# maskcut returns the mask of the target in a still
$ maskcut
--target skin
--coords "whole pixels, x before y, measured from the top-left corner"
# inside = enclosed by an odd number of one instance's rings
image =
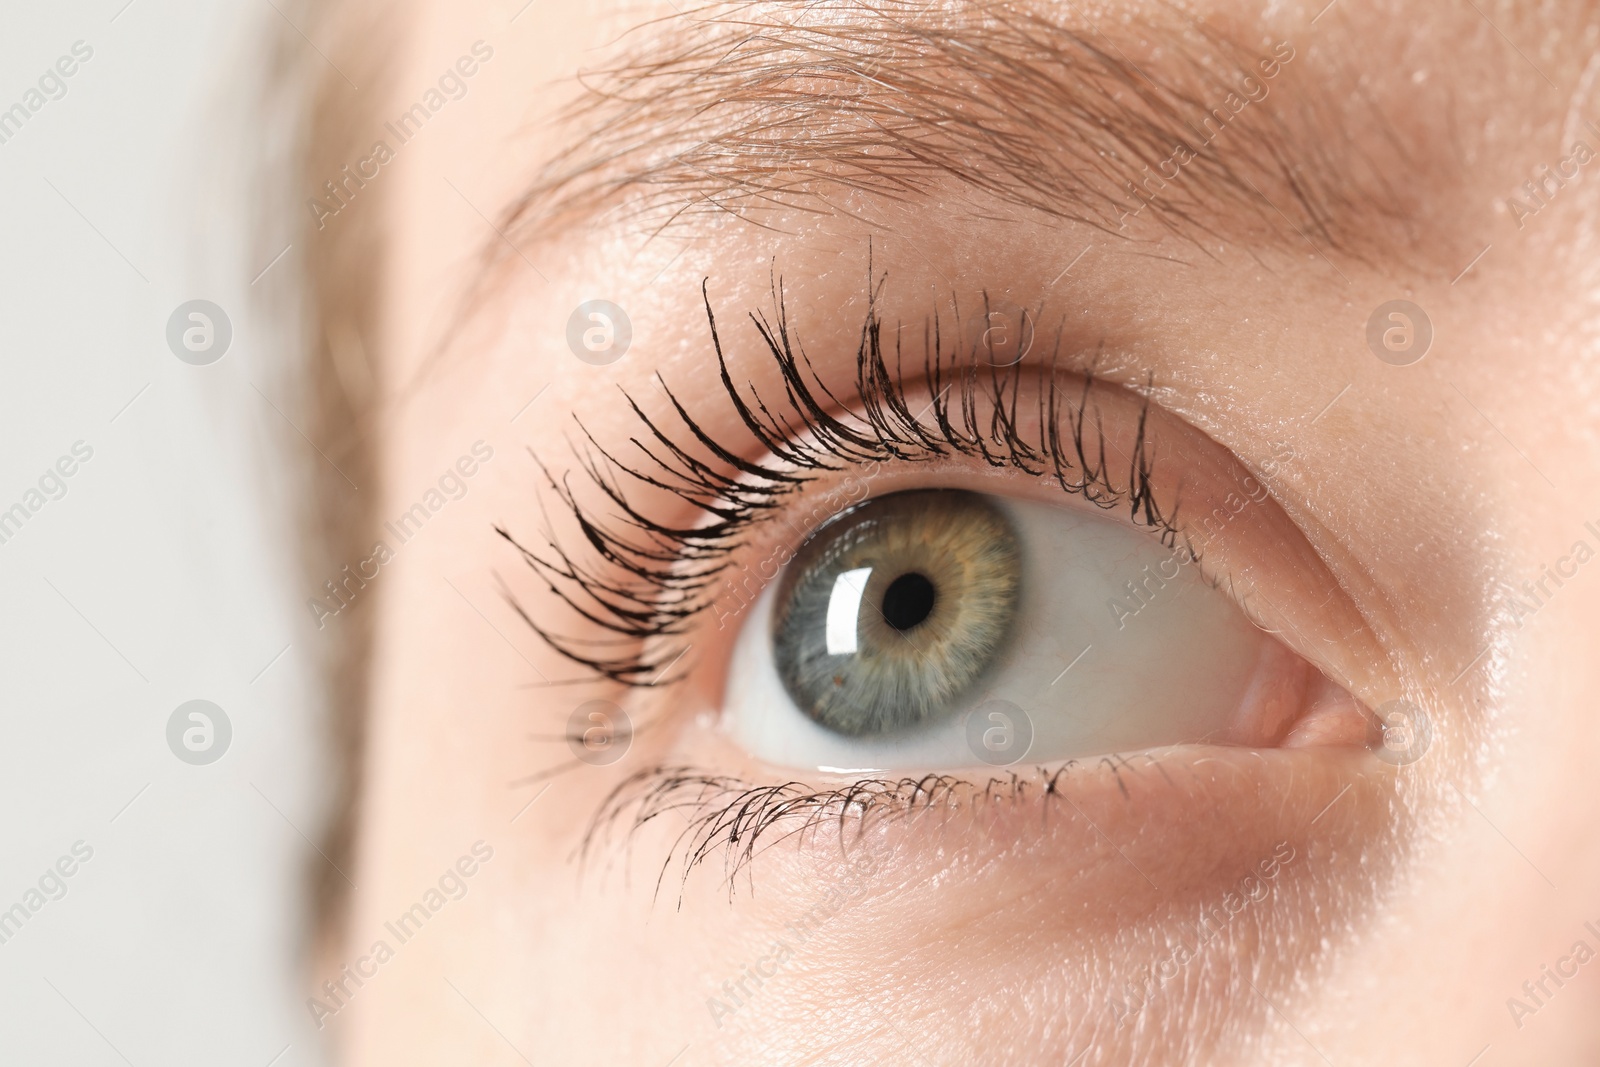
[[[1519,224],[1508,202],[1540,164],[1555,164],[1600,108],[1582,89],[1597,23],[1587,7],[1556,3],[1543,12],[1394,7],[1344,0],[1312,24],[1320,6],[1202,8],[1249,39],[1295,40],[1301,91],[1355,79],[1412,151],[1383,176],[1404,193],[1405,254],[1314,246],[1269,212],[1231,221],[1206,245],[1148,226],[1135,242],[948,184],[901,202],[841,194],[830,214],[780,216],[775,229],[727,218],[670,241],[615,220],[524,232],[462,318],[480,249],[505,244],[487,224],[576,133],[551,121],[623,29],[675,13],[672,5],[533,5],[511,25],[498,5],[421,3],[393,63],[394,114],[479,37],[496,49],[469,92],[384,170],[386,331],[374,346],[391,399],[380,431],[384,518],[400,515],[478,439],[495,454],[382,570],[367,769],[347,940],[326,950],[315,984],[357,958],[477,840],[494,855],[325,1025],[349,1063],[1366,1063],[1577,1063],[1600,1055],[1596,973],[1588,966],[1519,1016],[1507,1003],[1582,940],[1600,949],[1600,857],[1587,841],[1600,809],[1590,755],[1598,746],[1600,567],[1584,564],[1523,620],[1507,616],[1505,597],[1584,541],[1599,547],[1600,451],[1594,438],[1600,187],[1586,171]],[[1104,340],[1103,377],[1130,387],[1153,381],[1158,404],[1267,484],[1280,511],[1218,549],[1256,621],[1370,707],[1403,694],[1430,715],[1435,739],[1421,760],[1396,769],[1339,734],[1283,750],[1175,748],[1113,770],[1086,767],[1060,798],[979,803],[983,773],[946,808],[855,827],[843,852],[836,822],[772,845],[728,888],[722,853],[687,877],[666,858],[684,823],[670,812],[633,835],[602,836],[582,866],[573,858],[603,801],[627,775],[655,762],[687,763],[757,783],[824,779],[761,766],[713,728],[728,635],[705,631],[685,682],[633,695],[605,685],[541,686],[580,675],[517,619],[500,583],[535,620],[567,618],[492,527],[501,524],[533,543],[554,500],[527,450],[565,471],[575,411],[599,440],[622,442],[640,431],[617,386],[662,412],[657,373],[720,435],[738,437],[711,365],[699,285],[708,278],[736,371],[771,395],[773,376],[738,323],[769,300],[774,263],[808,350],[835,382],[851,376],[871,236],[874,269],[892,278],[888,319],[920,320],[927,292],[1015,291],[1019,304],[1048,299],[1090,345]],[[570,761],[560,738],[572,709],[593,696],[621,702],[643,729],[622,761],[531,780]],[[623,360],[601,368],[577,361],[563,337],[571,309],[598,294],[628,310],[635,340]],[[1372,310],[1399,297],[1423,306],[1436,333],[1421,362],[1391,367],[1366,348]],[[1271,884],[1182,965],[1167,966],[1182,933],[1254,875]],[[1161,995],[1126,1020],[1110,1004],[1130,978],[1162,971]],[[773,975],[722,1017],[707,1004],[764,958]],[[1115,7],[1100,14],[1133,48],[1149,9]],[[838,891],[846,900],[802,940],[791,928]],[[965,468],[942,483],[1018,492]],[[1270,562],[1304,545],[1324,569]],[[794,949],[779,969],[770,960],[777,939]],[[1260,874],[1280,844],[1295,858]]]

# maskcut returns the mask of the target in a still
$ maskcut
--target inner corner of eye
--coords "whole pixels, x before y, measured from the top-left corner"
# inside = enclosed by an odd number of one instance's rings
[[[804,769],[896,770],[1035,764],[1187,743],[1278,745],[1304,720],[1307,708],[1333,703],[1316,670],[1246,618],[1236,603],[1199,573],[1193,555],[1103,514],[961,489],[939,488],[896,492],[872,498],[833,517],[809,536],[744,615],[728,665],[722,723],[748,754],[769,764]]]

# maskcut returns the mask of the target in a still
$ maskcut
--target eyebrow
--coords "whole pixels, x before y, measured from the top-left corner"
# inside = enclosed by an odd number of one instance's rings
[[[1157,22],[1120,27],[1121,45],[1092,24],[1076,28],[1037,14],[987,4],[935,11],[908,4],[822,6],[785,2],[717,6],[652,22],[634,31],[615,63],[582,77],[586,92],[564,117],[575,136],[506,212],[504,232],[535,242],[582,224],[632,223],[655,233],[728,214],[781,229],[790,213],[834,213],[842,194],[913,204],[951,188],[1008,206],[1124,236],[1172,232],[1198,243],[1248,235],[1305,254],[1372,260],[1417,243],[1409,228],[1419,194],[1415,183],[1393,182],[1417,158],[1370,101],[1358,95],[1335,103],[1327,87],[1298,76],[1305,43],[1263,38],[1255,46],[1173,11]]]

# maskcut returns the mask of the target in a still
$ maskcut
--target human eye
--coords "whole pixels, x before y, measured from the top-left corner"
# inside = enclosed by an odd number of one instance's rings
[[[813,533],[755,603],[732,651],[723,713],[727,730],[755,756],[779,766],[859,771],[1045,763],[1189,742],[1275,743],[1292,723],[1309,682],[1305,661],[1274,650],[1275,643],[1199,573],[1198,560],[1187,545],[1171,546],[1096,511],[963,489],[933,488],[889,492],[843,511]]]
[[[1036,768],[1045,776],[1080,762],[1187,745],[1257,748],[1367,744],[1374,715],[1350,690],[1371,687],[1381,655],[1328,573],[1263,483],[1221,447],[1137,390],[1096,378],[1092,365],[1059,341],[1052,357],[1025,361],[1023,332],[1000,344],[961,325],[957,303],[936,307],[909,341],[869,300],[849,389],[820,378],[778,290],[747,326],[776,373],[780,393],[734,379],[708,289],[708,338],[733,420],[713,434],[662,378],[657,415],[629,399],[642,430],[624,450],[586,439],[586,488],[552,476],[550,486],[573,512],[575,539],[517,547],[580,621],[606,634],[580,639],[544,621],[530,623],[559,653],[638,695],[622,701],[648,717],[663,688],[678,687],[694,710],[654,716],[681,740],[678,759],[730,747],[756,774],[806,773],[824,782],[870,775]]]

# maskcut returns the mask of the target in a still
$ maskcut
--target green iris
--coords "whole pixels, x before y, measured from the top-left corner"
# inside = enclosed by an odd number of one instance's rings
[[[986,495],[958,490],[919,490],[884,495],[843,513],[813,533],[787,568],[778,592],[772,632],[776,669],[794,703],[818,724],[843,735],[857,737],[898,733],[950,715],[996,658],[1013,626],[1020,588],[1020,550],[1007,515]]]

